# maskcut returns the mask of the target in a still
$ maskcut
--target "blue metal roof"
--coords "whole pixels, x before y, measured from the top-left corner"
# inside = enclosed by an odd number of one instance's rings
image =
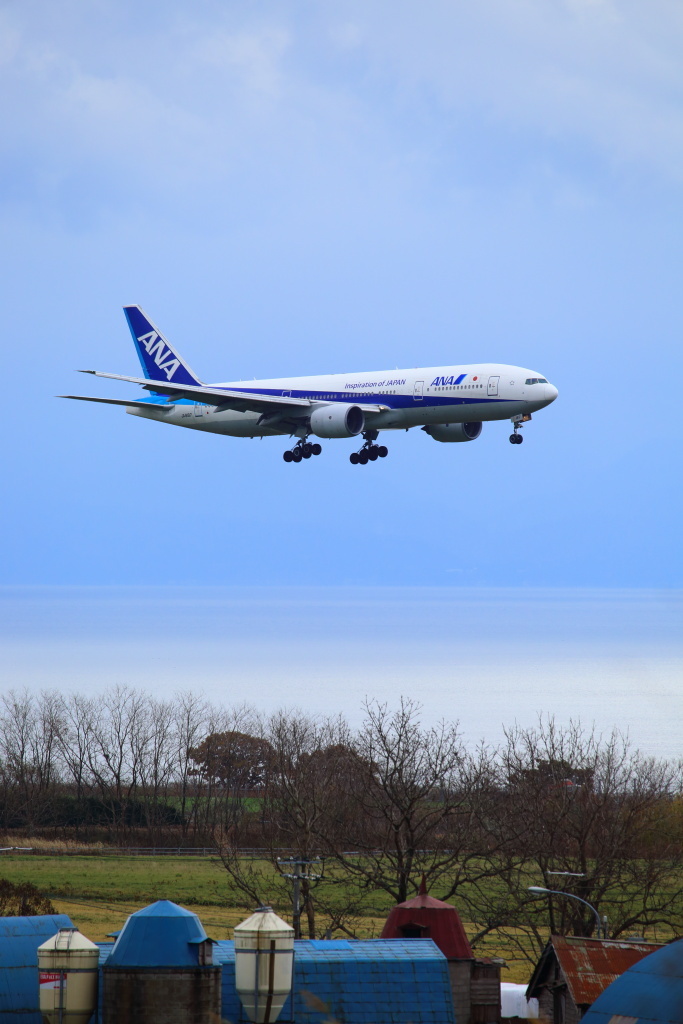
[[[62,914],[27,917],[0,917],[0,1024],[42,1024],[42,1017],[39,1010],[39,993],[37,959],[37,947],[57,933],[60,928],[72,928],[73,924],[68,916]]]
[[[198,965],[198,943],[208,940],[207,935],[197,915],[167,900],[161,900],[130,915],[118,936],[106,963],[106,967],[178,967]]]
[[[683,940],[679,940],[658,950],[636,963],[608,987],[598,998],[583,1019],[581,1024],[607,1024],[615,1015],[630,1018],[639,1024],[683,1024]]]
[[[294,995],[294,1015],[289,998],[281,1014],[283,1020],[294,1019],[300,1024],[322,1024],[332,1018],[351,1024],[455,1024],[447,960],[431,939],[378,939],[353,941],[295,940]],[[234,942],[217,941],[213,950],[214,963],[222,965],[222,1018],[238,1022],[243,1015],[235,987],[234,964]]]

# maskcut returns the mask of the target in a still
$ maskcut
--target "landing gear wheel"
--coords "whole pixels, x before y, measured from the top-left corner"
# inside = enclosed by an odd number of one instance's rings
[[[312,455],[317,456],[321,454],[322,448],[319,443],[313,443],[311,446],[311,451]]]
[[[514,433],[510,435],[509,440],[511,444],[515,444],[517,443],[518,435]]]
[[[291,452],[292,459],[295,463],[299,463],[302,459],[302,453],[300,448],[296,447]]]
[[[358,452],[353,452],[349,457],[350,462],[355,465],[359,463],[359,461],[360,461]]]
[[[293,454],[291,450],[286,450],[283,454],[283,458],[285,462],[290,463],[293,461]]]
[[[359,464],[366,465],[369,460],[369,456],[367,451],[363,449],[359,452],[357,454]]]
[[[302,458],[306,459],[310,459],[313,453],[309,450],[309,446],[306,446],[301,452],[301,454]]]
[[[517,434],[516,439],[516,444],[520,444],[523,443],[524,438],[521,434]]]
[[[377,447],[378,455],[381,458],[385,458],[388,454],[388,448],[383,445]]]
[[[378,446],[372,445],[367,451],[367,455],[369,460],[374,462],[379,458]]]

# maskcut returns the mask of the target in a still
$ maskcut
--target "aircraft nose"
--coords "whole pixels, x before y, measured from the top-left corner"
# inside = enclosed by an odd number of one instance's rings
[[[551,384],[545,384],[545,397],[548,402],[553,402],[557,398],[558,394],[558,389]]]

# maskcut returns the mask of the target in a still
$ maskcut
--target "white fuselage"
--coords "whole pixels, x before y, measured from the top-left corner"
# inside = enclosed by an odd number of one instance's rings
[[[264,396],[271,395],[305,399],[318,405],[346,403],[364,408],[373,407],[368,419],[375,430],[406,429],[417,426],[502,420],[533,413],[554,401],[558,391],[538,373],[521,367],[503,364],[483,363],[424,368],[220,383],[216,388]],[[302,429],[295,416],[267,416],[251,411],[241,411],[184,399],[149,398],[148,408],[129,408],[131,414],[185,427],[234,436],[249,437],[299,434]]]

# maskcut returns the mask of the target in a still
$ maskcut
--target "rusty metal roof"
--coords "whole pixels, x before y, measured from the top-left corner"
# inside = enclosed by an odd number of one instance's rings
[[[578,1006],[591,1005],[609,985],[640,960],[661,948],[662,944],[640,940],[600,939],[569,936],[552,936],[533,975],[528,990],[528,997],[534,997],[546,979],[547,973],[546,966],[552,958],[553,952],[559,963],[574,1003]]]

